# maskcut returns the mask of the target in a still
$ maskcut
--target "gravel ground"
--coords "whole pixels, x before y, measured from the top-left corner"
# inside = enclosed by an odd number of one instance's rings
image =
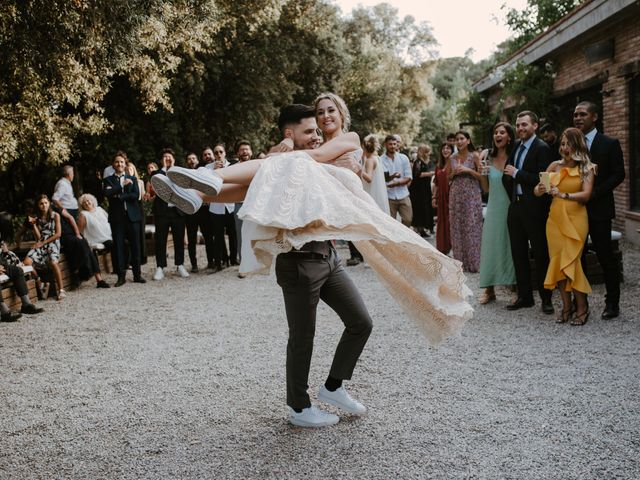
[[[436,348],[430,347],[365,265],[348,269],[360,288],[374,320],[374,330],[348,389],[369,407],[369,414],[361,418],[343,416],[337,426],[318,430],[297,429],[286,422],[284,370],[286,327],[281,294],[273,276],[238,280],[234,268],[215,275],[197,274],[186,280],[171,275],[164,281],[100,291],[87,284],[61,302],[41,302],[47,312],[14,324],[0,324],[0,478],[350,478],[556,478],[569,479],[638,478],[640,474],[640,392],[638,352],[640,333],[640,251],[625,243],[622,319],[601,321],[604,287],[598,284],[590,301],[594,313],[584,328],[558,324],[535,308],[513,313],[503,309],[510,295],[503,293],[496,304],[479,308],[461,335]],[[326,375],[342,326],[332,311],[321,306],[310,383],[313,397]],[[477,292],[478,275],[469,275],[469,285]],[[150,280],[153,260],[145,271]]]

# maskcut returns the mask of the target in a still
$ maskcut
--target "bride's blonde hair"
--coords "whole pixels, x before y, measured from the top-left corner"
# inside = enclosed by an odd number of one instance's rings
[[[586,178],[590,171],[597,172],[597,165],[591,162],[590,154],[582,131],[576,128],[571,127],[564,130],[561,136],[560,144],[562,142],[562,138],[565,138],[572,151],[571,158],[578,163],[579,172],[582,180]]]
[[[351,117],[347,106],[344,100],[339,96],[333,93],[329,92],[324,92],[317,96],[313,104],[315,110],[317,111],[318,104],[322,100],[327,99],[333,103],[336,107],[341,116],[342,120],[342,132],[348,132],[350,127],[351,121]]]

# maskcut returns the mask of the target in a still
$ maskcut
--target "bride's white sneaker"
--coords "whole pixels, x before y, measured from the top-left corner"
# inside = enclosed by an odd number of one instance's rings
[[[332,392],[327,389],[323,384],[318,392],[318,400],[334,406],[352,414],[361,415],[365,414],[367,410],[365,406],[351,397],[344,387],[341,387]]]
[[[223,182],[222,178],[216,174],[211,169],[204,167],[200,167],[196,169],[189,169],[181,167],[173,167],[167,171],[167,175],[177,186],[187,189],[194,189],[200,191],[206,195],[213,196],[217,195],[221,190]]]
[[[156,174],[151,177],[151,183],[156,194],[163,200],[168,203],[173,204],[182,211],[188,214],[194,214],[202,205],[202,200],[195,191],[182,188],[177,185],[164,175],[160,174]]]
[[[311,407],[303,409],[300,413],[296,412],[290,407],[288,407],[289,411],[289,421],[294,425],[302,427],[323,427],[337,424],[339,420],[339,416],[324,411],[313,405]]]

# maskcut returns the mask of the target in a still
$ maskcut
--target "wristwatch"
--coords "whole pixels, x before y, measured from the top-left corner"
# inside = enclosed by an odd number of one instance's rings
[[[569,194],[565,192],[563,194],[563,199],[569,199]]]

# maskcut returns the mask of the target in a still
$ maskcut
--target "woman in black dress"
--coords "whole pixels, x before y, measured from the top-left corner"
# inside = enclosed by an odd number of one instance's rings
[[[429,237],[434,228],[434,214],[431,202],[431,180],[434,174],[434,165],[430,158],[431,152],[431,146],[423,144],[418,147],[417,158],[413,165],[412,173],[414,177],[409,188],[411,201],[413,212],[412,226],[415,228],[416,232],[424,237]]]

